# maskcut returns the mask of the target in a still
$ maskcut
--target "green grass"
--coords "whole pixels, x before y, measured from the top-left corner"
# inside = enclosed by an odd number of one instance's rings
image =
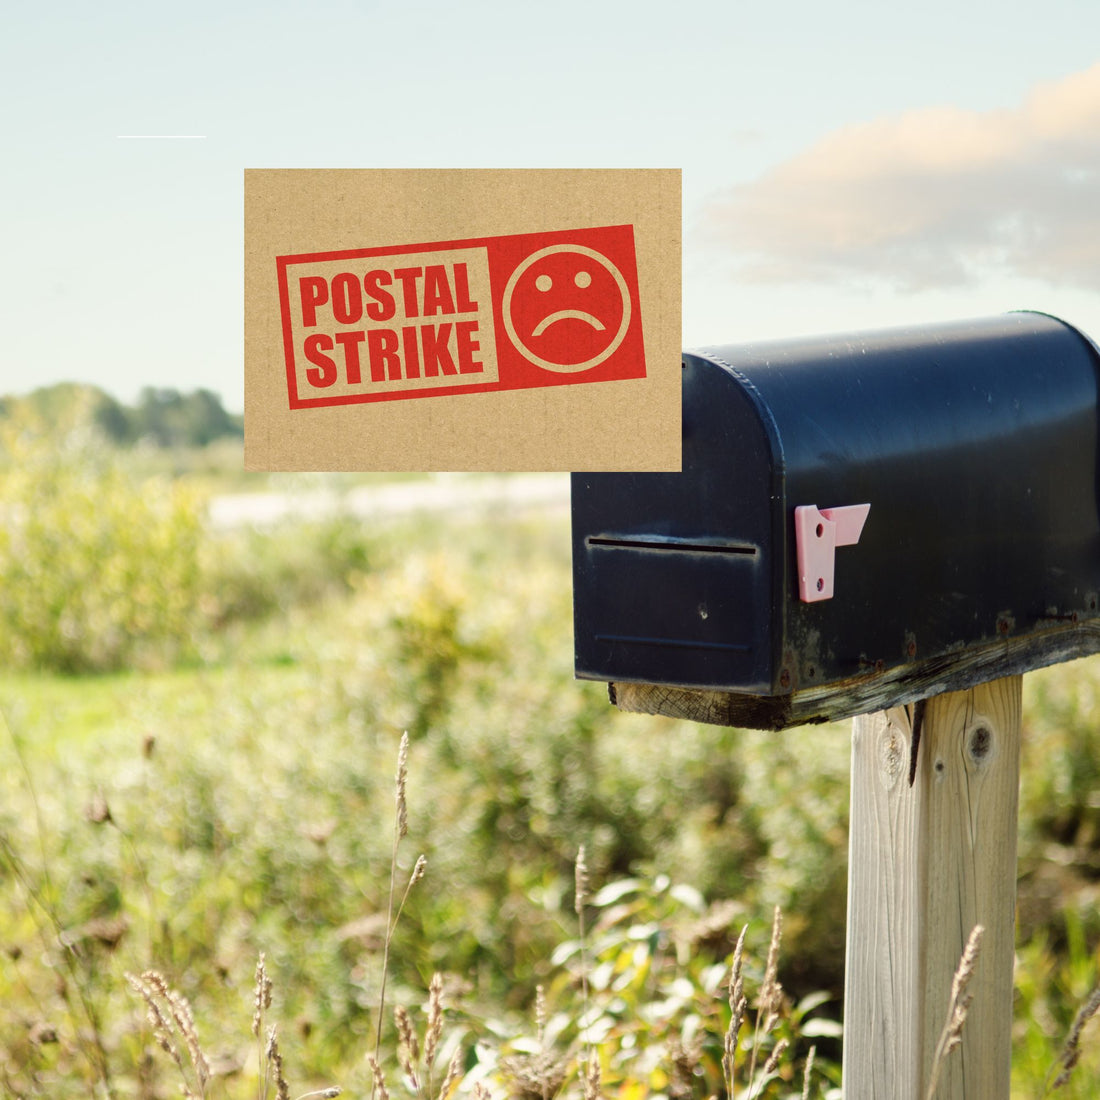
[[[760,879],[760,896],[741,910],[791,897],[792,877],[766,882],[753,870],[772,836],[793,826],[762,807],[722,834],[745,778],[730,752],[733,733],[619,714],[607,705],[604,687],[572,681],[567,529],[563,523],[481,521],[389,528],[369,570],[351,574],[322,594],[312,589],[270,616],[235,620],[196,645],[199,656],[180,668],[85,678],[26,673],[0,678],[0,699],[13,736],[0,763],[6,836],[54,915],[28,924],[26,886],[6,878],[0,940],[20,944],[18,968],[28,996],[61,1011],[31,940],[111,917],[125,917],[128,931],[117,946],[88,956],[80,978],[123,1024],[111,1055],[125,1066],[137,1024],[120,973],[156,964],[204,1010],[206,1028],[229,1035],[240,1008],[240,980],[264,949],[299,1032],[287,1038],[288,1057],[310,1080],[357,1080],[377,987],[376,943],[358,924],[382,910],[388,875],[388,812],[395,741],[405,728],[412,734],[411,831],[428,856],[430,891],[410,903],[395,965],[395,996],[411,1001],[434,969],[469,987],[472,1011],[496,1018],[528,1009],[536,984],[553,978],[552,952],[572,931],[568,891],[576,847],[586,842],[598,882],[635,872],[693,877],[713,897]],[[814,933],[804,908],[823,896],[817,888],[791,907],[792,945]],[[97,797],[109,806],[110,822],[93,823]],[[21,1025],[12,1000],[7,1034]]]
[[[409,846],[401,854],[403,874],[424,851],[429,875],[411,898],[395,942],[392,991],[396,1003],[421,1004],[432,971],[444,972],[472,1069],[491,1073],[483,1038],[522,1052],[537,984],[549,990],[568,1040],[579,1013],[567,944],[577,936],[572,904],[573,857],[584,843],[594,886],[633,882],[629,911],[599,910],[595,960],[605,985],[598,1019],[614,1043],[604,1080],[635,1100],[670,1087],[657,1048],[714,1011],[715,978],[744,919],[764,938],[776,903],[787,915],[781,976],[795,1006],[820,989],[833,995],[823,1013],[839,1013],[846,881],[848,726],[775,736],[617,713],[602,686],[573,681],[568,528],[565,519],[426,520],[369,530],[347,519],[264,534],[207,535],[199,548],[199,606],[178,659],[91,677],[9,669],[0,675],[0,832],[6,849],[0,877],[0,1086],[13,1095],[85,1096],[108,1072],[116,1097],[170,1095],[171,1074],[147,1062],[142,1014],[122,974],[155,965],[195,1003],[200,1033],[231,1065],[250,1054],[251,972],[261,950],[277,984],[284,1054],[297,1082],[368,1089],[363,1059],[374,1028],[380,970],[378,920],[387,903],[396,743],[410,732]],[[1097,980],[1100,937],[1100,667],[1088,660],[1025,678],[1015,1096],[1036,1096],[1073,1015]],[[1100,1041],[1086,1031],[1084,1062],[1067,1096],[1090,1095]],[[832,1074],[840,1047],[821,1024],[821,1065]],[[225,1082],[225,1095],[256,1095],[247,1069]],[[653,1069],[628,1068],[630,1042]],[[32,1042],[52,1026],[57,1043]]]

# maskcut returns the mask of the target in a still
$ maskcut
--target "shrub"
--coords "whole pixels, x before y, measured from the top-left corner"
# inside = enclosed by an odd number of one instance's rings
[[[256,622],[297,607],[315,604],[332,595],[343,596],[375,565],[375,539],[360,521],[347,514],[340,513],[313,523],[296,522],[265,531],[243,526],[225,532],[207,533],[202,546],[202,605],[205,623],[216,631],[233,623]]]
[[[87,436],[72,435],[61,447],[8,429],[8,460],[0,478],[0,659],[6,666],[45,668],[68,673],[111,670],[168,658],[189,645],[197,617],[199,514],[194,497],[178,484],[139,482]]]

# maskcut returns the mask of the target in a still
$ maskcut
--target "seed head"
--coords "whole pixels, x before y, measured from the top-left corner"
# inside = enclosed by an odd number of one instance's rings
[[[396,781],[397,834],[399,840],[408,835],[407,793],[408,735],[407,730],[402,736],[399,748],[398,767]]]
[[[579,846],[575,864],[575,912],[580,915],[588,896],[588,871],[586,863],[586,852],[584,844]]]

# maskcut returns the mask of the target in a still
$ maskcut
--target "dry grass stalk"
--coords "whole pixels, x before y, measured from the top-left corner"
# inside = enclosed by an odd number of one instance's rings
[[[736,1052],[739,1033],[747,1006],[742,972],[744,943],[748,925],[742,928],[736,945],[731,966],[728,989],[729,1004],[731,1012],[730,1023],[724,1038],[724,1051],[722,1061],[728,1096],[732,1098],[734,1094],[734,1076]]]
[[[378,1016],[373,1057],[375,1064],[380,1052],[385,1005],[389,958],[394,932],[412,888],[424,875],[426,868],[426,857],[422,855],[418,857],[395,912],[395,901],[399,843],[408,834],[407,789],[408,735],[406,731],[400,740],[395,788],[395,820],[391,859],[390,879],[378,1009]],[[372,1080],[371,1100],[386,1100],[378,1091],[379,1080],[376,1075]]]
[[[175,1042],[171,1026],[168,1020],[162,1012],[153,990],[132,974],[127,973],[126,978],[131,987],[142,996],[146,1004],[147,1018],[153,1031],[155,1041],[175,1062],[186,1082],[186,1074],[181,1052]]]
[[[394,1014],[398,1037],[398,1055],[402,1068],[414,1090],[419,1094],[422,1089],[417,1069],[420,1053],[417,1037],[407,1010],[402,1006],[396,1006]]]
[[[448,1100],[451,1092],[463,1072],[463,1053],[461,1047],[457,1047],[453,1054],[445,1078],[438,1094],[438,1100]]]
[[[430,981],[426,1031],[425,1035],[424,1058],[429,1075],[429,1080],[442,1033],[443,1021],[442,988],[442,975],[436,972]]]
[[[578,919],[578,928],[580,948],[582,994],[582,1039],[584,1051],[581,1061],[582,1074],[587,1082],[587,1069],[594,1057],[588,1034],[589,1010],[587,944],[584,908],[589,894],[589,885],[585,846],[581,844],[578,849],[575,865],[575,895],[574,906]]]
[[[182,1077],[184,1096],[206,1097],[206,1087],[210,1077],[210,1068],[198,1038],[190,1005],[184,996],[172,988],[158,971],[145,971],[139,976],[127,973],[126,980],[145,1002],[149,1021],[158,1044],[174,1061]],[[186,1063],[183,1055],[184,1049],[187,1053]]]
[[[389,1095],[382,1069],[375,1055],[371,1054],[367,1056],[367,1061],[372,1073],[372,1096],[377,1096],[379,1100],[389,1100]]]
[[[266,1100],[272,1079],[276,1089],[277,1100],[290,1100],[289,1089],[284,1073],[282,1056],[278,1046],[276,1025],[271,1025],[266,1032],[266,1045],[262,1044],[264,1013],[271,1007],[273,983],[267,974],[264,954],[260,952],[255,973],[254,1008],[252,1024],[252,1033],[261,1044],[258,1051],[259,1063],[259,1100]],[[296,1099],[338,1097],[343,1090],[338,1086],[332,1086],[306,1093]]]
[[[284,1076],[282,1055],[278,1048],[276,1027],[272,1025],[268,1031],[268,1038],[266,1050],[267,1066],[267,1071],[264,1076],[264,1092],[266,1096],[267,1072],[271,1073],[274,1079],[277,1100],[290,1100],[289,1093],[289,1088]]]
[[[210,1068],[199,1042],[190,1005],[186,998],[176,990],[169,990],[169,1002],[173,1014],[173,1018],[183,1037],[200,1082],[201,1091],[205,1096],[205,1088],[210,1076]]]
[[[536,988],[535,1012],[538,1052],[541,1056],[546,1054],[544,1042],[545,1036],[546,1012],[545,993],[543,985],[539,983]],[[541,1100],[549,1100],[545,1080],[542,1085]]]
[[[252,1022],[252,1035],[258,1040],[262,1033],[264,1012],[271,1006],[272,988],[272,983],[266,973],[265,954],[260,952],[256,966],[255,975],[254,1010]]]
[[[980,952],[984,927],[976,924],[971,932],[952,981],[951,996],[947,1018],[936,1047],[925,1100],[933,1100],[943,1067],[950,1052],[961,1044],[963,1030],[973,995],[967,988],[975,971]]]
[[[804,1069],[803,1081],[802,1100],[809,1100],[810,1094],[810,1083],[816,1055],[816,1046],[811,1046],[807,1058]]]
[[[558,1094],[566,1078],[569,1060],[546,1044],[545,1031],[547,1017],[544,988],[540,983],[536,988],[535,1014],[537,1045],[536,1051],[513,1054],[501,1059],[500,1064],[512,1100],[550,1100]],[[578,1075],[582,1085],[587,1088],[587,1064],[584,1054],[589,1053],[587,1046],[578,1061]]]
[[[420,1042],[410,1014],[402,1005],[394,1008],[394,1018],[398,1039],[398,1060],[409,1084],[419,1097],[434,1097],[433,1068],[442,1034],[444,1013],[442,998],[443,976],[437,972],[430,981],[422,1059]],[[462,1050],[458,1047],[452,1056],[444,1082],[436,1100],[443,1100],[450,1093],[463,1071]],[[426,1093],[423,1085],[425,1076],[427,1080]]]
[[[567,1066],[566,1060],[549,1051],[530,1054],[518,1054],[500,1058],[500,1066],[512,1100],[547,1100],[557,1095],[565,1079]],[[581,1073],[582,1079],[586,1072],[582,1067]]]
[[[265,954],[260,952],[256,965],[251,1032],[256,1042],[258,1074],[260,1078],[261,1099],[266,1093],[267,1083],[267,1066],[265,1061],[264,1032],[264,1014],[271,1004],[272,990],[272,983],[266,972]]]
[[[782,932],[782,917],[780,908],[776,905],[773,915],[773,923],[765,972],[758,995],[756,1023],[749,1072],[750,1089],[754,1088],[758,1052],[762,1038],[771,1033],[778,1022],[783,999],[782,987],[778,980],[778,961]]]
[[[127,972],[126,978],[131,987],[142,997],[157,1043],[175,1062],[183,1081],[182,1094],[192,1100],[204,1100],[212,1074],[209,1063],[201,1047],[189,1002],[156,971],[145,971],[139,977]],[[266,972],[265,956],[261,953],[256,968],[251,1033],[260,1043],[258,1054],[258,1100],[266,1100],[270,1084],[274,1082],[277,1100],[290,1100],[289,1089],[283,1071],[283,1060],[278,1047],[276,1026],[268,1027],[265,1045],[262,1040],[264,1015],[272,1001],[272,983]],[[337,1085],[303,1094],[298,1100],[338,1097],[342,1090]]]
[[[543,1048],[546,1020],[546,1012],[545,991],[543,986],[540,982],[536,987],[535,1016],[536,1020],[537,1040],[540,1050]]]
[[[590,1057],[584,1079],[584,1100],[599,1100],[600,1096],[601,1074],[600,1062],[598,1057]]]
[[[776,905],[773,916],[773,924],[765,973],[759,996],[759,1008],[765,1017],[764,1032],[769,1033],[777,1023],[783,997],[782,988],[777,978],[779,950],[782,932],[782,916],[780,908]]]
[[[371,1100],[388,1100],[389,1096],[379,1059],[386,1002],[389,958],[394,934],[412,889],[424,876],[428,862],[422,853],[417,859],[399,902],[395,907],[399,844],[408,834],[408,803],[407,794],[409,737],[406,731],[400,739],[395,786],[395,813],[387,910],[374,1052],[367,1057],[372,1073]],[[406,1009],[400,1005],[393,1012],[398,1035],[398,1056],[402,1069],[418,1095],[423,1095],[420,1067],[421,1052],[417,1034]],[[443,1027],[442,976],[435,973],[430,984],[424,1047],[424,1064],[427,1070],[428,1092],[432,1090],[432,1069]],[[461,1072],[461,1052],[455,1051],[440,1097],[445,1097],[454,1086]]]
[[[778,1040],[763,1069],[763,1076],[766,1079],[777,1070],[780,1059],[787,1049],[790,1044],[786,1038]]]
[[[402,736],[399,747],[398,766],[396,781],[396,804],[397,840],[403,839],[408,833],[407,798],[407,769],[409,740],[407,730]]]
[[[1078,1012],[1063,1047],[1055,1064],[1062,1067],[1051,1085],[1049,1091],[1063,1086],[1067,1084],[1080,1058],[1080,1037],[1085,1026],[1100,1009],[1100,986],[1096,986],[1088,999]]]
[[[588,871],[586,863],[586,850],[583,844],[579,846],[575,864],[575,897],[574,908],[578,916],[583,916],[583,908],[587,900],[589,888]]]

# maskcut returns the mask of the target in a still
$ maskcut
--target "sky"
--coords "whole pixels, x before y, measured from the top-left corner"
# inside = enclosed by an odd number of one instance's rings
[[[558,0],[553,5],[484,0],[454,4],[359,0],[165,4],[104,2],[21,5],[6,15],[0,50],[3,127],[0,393],[19,393],[64,380],[92,382],[128,403],[146,386],[214,389],[232,411],[243,409],[243,169],[266,167],[677,167],[683,170],[683,342],[685,347],[964,318],[1026,307],[1052,312],[1100,339],[1100,9],[1094,0],[896,4],[866,1],[742,3]]]

